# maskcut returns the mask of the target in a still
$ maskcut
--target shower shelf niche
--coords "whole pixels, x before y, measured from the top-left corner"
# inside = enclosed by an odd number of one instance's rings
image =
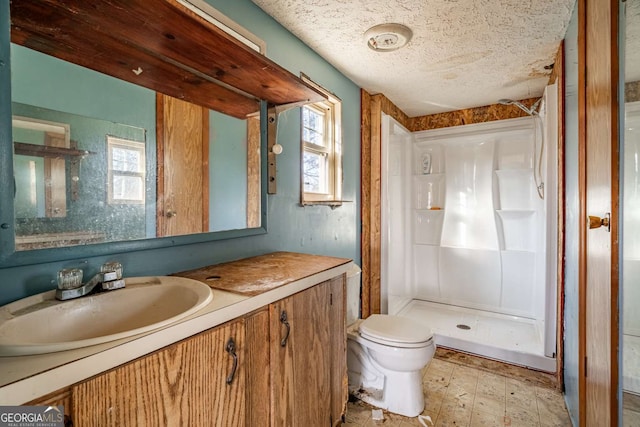
[[[426,176],[434,175],[444,173],[443,148],[440,144],[425,144],[423,145],[416,145],[414,149],[414,174]]]
[[[445,175],[441,173],[436,174],[420,175],[413,176],[414,202],[414,209],[430,209],[439,210],[444,208],[444,179]]]

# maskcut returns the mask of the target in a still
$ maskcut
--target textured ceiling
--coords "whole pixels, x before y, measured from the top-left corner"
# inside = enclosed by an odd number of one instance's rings
[[[252,0],[260,7],[354,82],[372,94],[382,93],[411,117],[492,104],[502,98],[521,99],[540,96],[551,72],[544,67],[553,63],[556,52],[565,33],[576,0]],[[363,37],[366,30],[374,25],[391,22],[404,24],[413,30],[413,39],[405,48],[392,52],[377,53],[369,49]],[[307,73],[313,78],[313,70],[300,70]]]

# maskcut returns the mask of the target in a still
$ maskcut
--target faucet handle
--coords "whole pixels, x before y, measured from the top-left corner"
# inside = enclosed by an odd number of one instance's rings
[[[111,261],[103,264],[100,270],[102,274],[103,272],[104,277],[104,281],[118,280],[123,278],[123,272],[122,263],[115,261]],[[114,273],[115,275],[111,274],[109,273]]]
[[[83,270],[76,268],[70,268],[68,269],[63,269],[57,272],[57,285],[58,289],[74,289],[78,288],[82,286],[83,274]]]

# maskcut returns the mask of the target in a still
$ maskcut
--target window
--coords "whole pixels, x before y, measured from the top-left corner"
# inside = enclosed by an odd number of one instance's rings
[[[319,204],[325,204],[335,206],[341,205],[342,169],[341,140],[341,100],[311,81],[303,74],[302,79],[322,92],[327,96],[327,100],[303,106],[301,110],[302,168],[302,194],[301,201],[302,205]]]
[[[145,144],[142,142],[132,141],[111,136],[107,136],[108,160],[108,204],[143,204],[145,201]]]

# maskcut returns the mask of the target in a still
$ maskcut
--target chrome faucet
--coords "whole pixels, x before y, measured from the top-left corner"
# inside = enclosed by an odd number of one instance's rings
[[[114,262],[105,263],[101,268],[101,272],[96,274],[86,283],[82,285],[82,271],[75,269],[58,271],[58,287],[56,290],[56,299],[63,301],[78,298],[89,294],[95,291],[107,291],[119,289],[125,287],[125,281],[122,277],[122,267],[120,263]]]

